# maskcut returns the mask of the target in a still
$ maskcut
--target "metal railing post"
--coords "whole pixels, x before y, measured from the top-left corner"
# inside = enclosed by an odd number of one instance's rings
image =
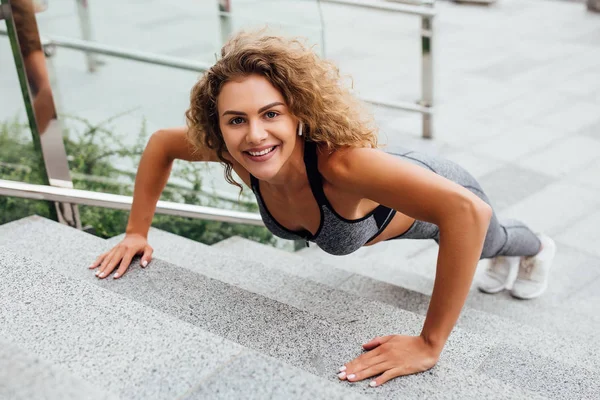
[[[80,24],[80,28],[83,40],[91,42],[93,41],[89,10],[89,4],[87,0],[76,0],[77,10]],[[85,54],[88,70],[90,72],[96,71],[98,65],[98,61],[97,56],[93,53],[89,52],[85,52]]]
[[[232,33],[233,29],[231,18],[231,0],[217,0],[218,5],[220,22],[221,40],[221,46],[225,44],[229,38]]]
[[[433,17],[429,16],[422,16],[421,29],[422,74],[421,80],[422,90],[422,98],[420,104],[425,107],[429,108],[433,107],[434,85],[434,76],[433,37]],[[422,137],[430,139],[433,137],[433,113],[422,113]]]
[[[40,155],[39,166],[44,184],[64,188],[73,188],[64,143],[62,137],[62,126],[58,120],[54,100],[50,87],[37,87],[42,83],[33,79],[30,85],[28,76],[47,76],[45,58],[33,59],[36,50],[25,52],[24,48],[20,45],[17,31],[27,25],[28,31],[33,32],[37,31],[36,23],[33,8],[18,8],[19,25],[15,21],[10,0],[0,0],[3,18],[6,23],[8,36],[12,51],[24,103],[32,136],[32,140],[36,153]],[[81,225],[77,204],[55,202],[50,214],[59,222],[80,229]],[[33,68],[29,75],[25,68]],[[44,97],[42,102],[37,101],[40,96]],[[24,61],[27,55],[29,64]],[[38,34],[37,40],[41,41]],[[30,37],[31,41],[36,37]]]

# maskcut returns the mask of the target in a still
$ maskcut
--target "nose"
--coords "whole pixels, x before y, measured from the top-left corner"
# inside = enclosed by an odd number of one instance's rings
[[[249,144],[258,144],[262,142],[266,139],[268,135],[259,121],[254,120],[249,123],[248,131],[246,137],[246,142]]]

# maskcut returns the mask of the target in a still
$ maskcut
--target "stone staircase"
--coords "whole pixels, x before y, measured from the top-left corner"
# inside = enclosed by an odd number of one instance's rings
[[[361,354],[361,344],[378,335],[420,333],[432,285],[431,276],[416,274],[415,260],[398,253],[393,266],[367,257],[345,258],[341,264],[320,256],[312,248],[293,254],[235,237],[210,247],[153,228],[148,239],[155,250],[152,263],[143,270],[136,258],[124,278],[99,280],[87,267],[99,254],[116,244],[122,237],[104,240],[36,216],[0,226],[0,399],[11,399],[367,399],[427,398],[432,399],[589,399],[600,398],[600,360],[598,335],[599,321],[593,318],[579,321],[580,327],[549,328],[535,321],[563,314],[566,322],[578,319],[566,308],[557,314],[560,305],[517,302],[495,296],[483,296],[473,291],[438,364],[430,371],[393,380],[377,388],[370,388],[367,381],[351,383],[337,380],[338,367]]]

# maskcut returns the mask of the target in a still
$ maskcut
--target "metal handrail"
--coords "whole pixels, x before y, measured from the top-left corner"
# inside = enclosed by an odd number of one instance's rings
[[[434,109],[430,106],[426,106],[418,104],[414,104],[406,102],[398,102],[383,100],[379,100],[372,98],[362,96],[361,100],[374,105],[402,109],[406,111],[411,111],[420,113],[425,116],[430,116],[434,114]]]
[[[42,42],[45,48],[54,46],[83,51],[136,61],[150,63],[154,65],[158,65],[199,72],[203,72],[209,69],[210,65],[206,63],[198,62],[187,59],[161,55],[159,54],[121,48],[102,44],[95,42],[58,36],[42,36]],[[6,32],[0,30],[0,34]]]
[[[415,5],[405,4],[389,4],[381,2],[377,2],[364,0],[320,0],[324,3],[328,3],[352,6],[356,7],[381,10],[398,12],[411,15],[417,15],[425,17],[433,17],[436,15],[436,11],[432,8]]]
[[[161,55],[154,53],[138,51],[100,44],[96,42],[82,40],[58,36],[43,36],[40,38],[45,52],[52,54],[55,47],[61,47],[66,48],[110,56],[125,59],[170,67],[197,72],[204,72],[210,68],[209,64],[193,61],[187,59]],[[8,36],[7,29],[0,29],[0,35]]]
[[[45,200],[65,203],[78,204],[130,211],[134,197],[82,190],[34,184],[0,179],[0,196],[5,196],[25,198],[37,200]],[[220,209],[208,207],[163,201],[158,201],[155,213],[160,214],[234,223],[239,223],[260,226],[264,226],[260,214]]]
[[[436,0],[383,0],[385,1],[395,3],[400,3],[412,5],[425,6],[430,6],[434,5],[435,1]]]

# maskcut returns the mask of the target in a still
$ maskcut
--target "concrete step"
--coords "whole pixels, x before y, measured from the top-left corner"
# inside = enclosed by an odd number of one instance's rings
[[[62,366],[50,363],[34,354],[5,339],[0,339],[0,380],[0,399],[21,400],[43,399],[56,400],[80,400],[84,392],[87,400],[119,400],[119,396],[106,390],[102,390],[72,373]]]
[[[395,268],[389,268],[389,262],[384,263],[380,262],[381,256],[375,250],[381,249],[385,251],[389,246],[386,242],[379,243],[375,246],[366,246],[359,249],[354,253],[343,256],[335,256],[320,249],[317,245],[313,244],[294,253],[313,261],[335,266],[344,271],[350,271],[362,275],[396,284],[403,287],[429,294],[433,288],[433,281],[435,277],[435,268],[420,268],[411,261],[412,256],[428,249],[431,245],[427,246],[426,242],[422,240],[406,240],[402,245],[396,247],[397,251],[388,256],[389,260],[393,257]],[[403,280],[405,276],[411,276],[422,284],[408,288]]]
[[[328,285],[340,285],[349,280],[353,280],[357,274],[376,277],[385,272],[387,278],[406,289],[423,293],[430,293],[433,287],[433,280],[404,269],[396,269],[392,271],[386,266],[386,271],[380,270],[377,265],[369,264],[369,268],[364,268],[368,260],[357,260],[348,257],[330,256],[324,259],[312,254],[316,251],[320,253],[325,253],[314,246],[295,253],[278,251],[271,252],[272,246],[260,246],[256,248],[252,247],[248,250],[255,249],[261,251],[265,251],[267,256],[275,256],[283,254],[299,256],[303,257],[286,257],[286,264],[282,269],[289,273]],[[246,246],[252,246],[253,242],[240,237],[234,236],[215,244],[210,247],[219,248],[244,250]],[[400,257],[398,263],[403,264],[409,262]],[[337,276],[339,280],[327,279],[328,276]],[[331,268],[332,264],[336,268]]]
[[[476,398],[495,396],[499,398],[541,398],[542,396],[477,372],[494,347],[493,341],[457,330],[445,351],[441,362],[431,371],[394,380],[378,388],[369,388],[366,383],[350,384],[337,380],[338,366],[362,353],[360,345],[377,334],[401,332],[414,333],[419,331],[423,319],[407,312],[394,313],[392,318],[384,312],[372,315],[367,318],[350,322],[333,321],[201,275],[195,272],[156,259],[144,270],[135,263],[121,280],[97,280],[86,267],[102,250],[110,247],[110,243],[92,236],[40,218],[31,218],[0,228],[9,234],[1,236],[0,243],[18,251],[36,242],[36,249],[29,256],[50,265],[60,266],[59,273],[69,278],[90,283],[126,298],[123,302],[128,304],[132,300],[168,314],[197,327],[288,363],[328,380],[338,388],[347,388],[358,394],[374,396],[378,398],[397,398],[400,393],[408,397],[447,398],[448,389],[459,398]],[[198,257],[196,264],[206,262]]]
[[[227,247],[222,243],[211,247],[152,228],[149,234],[149,240],[153,247],[155,256],[202,273],[212,277],[328,318],[349,321],[358,321],[369,318],[373,315],[378,315],[384,320],[379,325],[393,324],[395,319],[403,318],[402,311],[390,305],[374,301],[369,301],[343,291],[325,287],[321,284],[288,274],[289,270],[297,271],[304,265],[311,265],[302,260],[302,265],[294,265],[295,254],[285,252],[239,238],[229,239],[225,242],[235,245],[231,252],[215,251],[215,247]],[[587,358],[591,358],[592,366],[599,361],[586,355],[582,358],[573,355],[589,352],[588,348],[579,348],[574,352],[570,350],[559,353],[574,365],[569,365],[553,358],[557,354],[548,341],[555,338],[551,335],[544,336],[542,332],[526,328],[507,338],[504,332],[512,330],[515,326],[509,321],[473,310],[465,320],[464,325],[474,325],[486,335],[485,340],[489,343],[499,340],[500,344],[491,352],[498,358],[503,352],[522,353],[528,358],[536,360],[544,359],[550,365],[561,370],[579,367],[579,363],[586,365]],[[473,336],[460,336],[450,340],[448,346],[454,346],[454,340],[473,345],[477,342]],[[544,382],[544,368],[532,373],[540,382]],[[531,342],[540,344],[538,352],[531,352]],[[424,296],[418,293],[405,291],[408,300],[413,296]],[[489,371],[495,360],[487,358],[486,367]],[[111,244],[115,244],[122,240],[122,236],[110,239]],[[500,370],[507,369],[514,372],[508,365],[494,367]],[[452,335],[463,335],[460,329]],[[537,335],[536,341],[532,341],[533,335]],[[199,264],[198,260],[210,261]],[[483,330],[479,325],[485,326],[488,330]],[[480,375],[483,384],[486,379]],[[454,375],[455,379],[465,379]],[[511,377],[504,382],[511,382]],[[265,265],[264,260],[270,260]],[[445,380],[438,377],[439,381]]]
[[[586,256],[558,242],[559,247],[552,271],[549,288],[543,296],[529,301],[518,301],[506,291],[493,295],[482,293],[476,289],[477,274],[483,273],[489,260],[481,260],[466,304],[471,308],[503,317],[546,331],[555,332],[565,336],[581,337],[584,343],[591,338],[600,342],[600,313],[597,307],[590,311],[581,307],[579,303],[570,301],[582,287],[594,279],[600,279],[598,259]],[[366,248],[361,249],[355,254],[343,257],[336,257],[327,254],[315,246],[295,253],[312,261],[318,261],[389,284],[389,289],[383,289],[380,282],[372,286],[366,281],[356,285],[360,291],[378,296],[381,301],[398,302],[398,292],[393,286],[405,286],[397,274],[418,273],[426,281],[434,282],[438,248],[434,241],[414,240],[399,240],[382,243]],[[420,286],[414,285],[410,288],[427,295],[431,294],[431,286],[424,284]]]
[[[304,248],[295,253],[313,260],[318,260],[345,269],[354,265],[362,265],[360,274],[377,279],[393,279],[395,274],[399,273],[413,274],[432,282],[435,277],[435,266],[426,266],[413,262],[414,258],[424,253],[428,253],[438,245],[432,240],[424,240],[404,239],[406,240],[385,241],[372,246],[365,246],[346,256],[337,256],[326,253],[315,244],[311,244],[310,247]],[[392,273],[388,267],[391,261],[395,266]],[[364,268],[365,263],[369,264],[369,268]]]
[[[258,260],[235,256],[221,250],[218,245],[209,246],[156,229],[151,228],[148,236],[156,258],[174,263],[211,277],[325,317],[329,320],[341,320],[355,323],[361,320],[371,319],[374,314],[383,319],[378,325],[394,324],[394,320],[406,318],[405,313],[401,310],[386,304],[366,300],[301,277],[289,274],[287,270],[302,271],[299,267],[285,261],[283,269],[270,267],[274,264],[279,265],[277,255],[259,252]],[[419,393],[429,396],[441,393],[452,385],[454,395],[461,394],[464,398],[483,396],[483,392],[471,391],[465,392],[463,388],[456,388],[457,382],[470,382],[474,385],[488,386],[492,384],[496,393],[510,393],[510,397],[538,397],[538,394],[502,383],[485,375],[474,373],[464,373],[450,366],[435,374],[436,378],[435,386],[419,384]],[[455,332],[457,342],[468,343],[472,346],[481,339]],[[107,240],[112,246],[123,240],[124,234]],[[311,272],[301,274],[319,277],[318,269],[313,268]],[[227,242],[245,242],[240,238],[230,238]],[[328,272],[325,281],[331,282],[330,277],[336,275]],[[449,342],[449,347],[455,346],[454,339]],[[459,352],[456,356],[464,359],[465,355]],[[311,264],[305,264],[304,267],[316,267]],[[492,340],[486,338],[488,345]],[[374,331],[378,327],[372,324]],[[269,259],[265,264],[263,258]],[[328,268],[335,272],[335,268]]]
[[[567,370],[571,367],[580,368],[596,373],[600,372],[600,354],[595,337],[569,336],[550,331],[545,331],[530,325],[520,323],[508,318],[487,313],[466,305],[457,324],[457,328],[482,335],[489,340],[496,341],[500,347],[512,348],[511,352],[522,352],[534,358],[545,357],[558,368]],[[401,308],[425,315],[429,302],[429,296],[370,278],[358,275],[354,275],[337,287],[342,291],[371,300]],[[301,265],[307,264],[307,260],[297,254],[286,252],[248,240],[238,238],[234,240],[228,239],[214,246],[231,251],[247,259],[262,258],[279,261],[276,265],[285,270],[294,263]],[[500,369],[504,368],[500,362],[496,368]],[[328,268],[323,264],[321,268]]]
[[[233,389],[250,395],[246,398],[284,398],[305,399],[307,394],[320,399],[362,399],[361,395],[345,388],[338,382],[331,382],[256,352],[101,287],[64,275],[52,267],[60,269],[61,265],[50,257],[43,264],[18,254],[11,249],[0,245],[0,315],[0,320],[7,321],[0,326],[0,337],[26,351],[25,355],[17,350],[2,350],[2,359],[11,360],[11,368],[0,371],[0,393],[10,390],[23,398],[68,398],[71,393],[78,398],[112,398],[133,399],[230,398]],[[18,366],[40,357],[52,369],[39,376],[39,386],[32,386],[32,380],[22,385],[26,376]],[[55,387],[56,397],[44,390],[49,380],[60,378],[65,383],[73,381],[75,386],[65,390]],[[69,375],[51,375],[55,370],[77,375],[82,380],[67,379]],[[46,229],[50,243],[57,230]],[[35,368],[27,372],[31,374],[40,373]],[[40,392],[45,394],[40,397],[29,395]]]
[[[154,257],[180,266],[221,281],[322,316],[330,320],[346,322],[367,319],[373,314],[386,310],[397,314],[394,318],[409,319],[417,324],[421,324],[421,318],[412,314],[378,302],[366,302],[362,299],[354,296],[349,298],[346,292],[335,289],[354,277],[352,273],[334,268],[325,267],[319,263],[306,262],[296,263],[286,261],[283,265],[277,263],[280,252],[276,252],[272,258],[268,253],[271,247],[258,246],[258,252],[252,256],[247,256],[243,253],[237,256],[237,252],[225,251],[217,245],[209,246],[156,229],[151,228],[148,235],[149,243],[154,247]],[[115,245],[125,238],[123,234],[107,240],[111,245]],[[240,242],[243,249],[244,239],[236,237],[226,240],[227,243]]]

